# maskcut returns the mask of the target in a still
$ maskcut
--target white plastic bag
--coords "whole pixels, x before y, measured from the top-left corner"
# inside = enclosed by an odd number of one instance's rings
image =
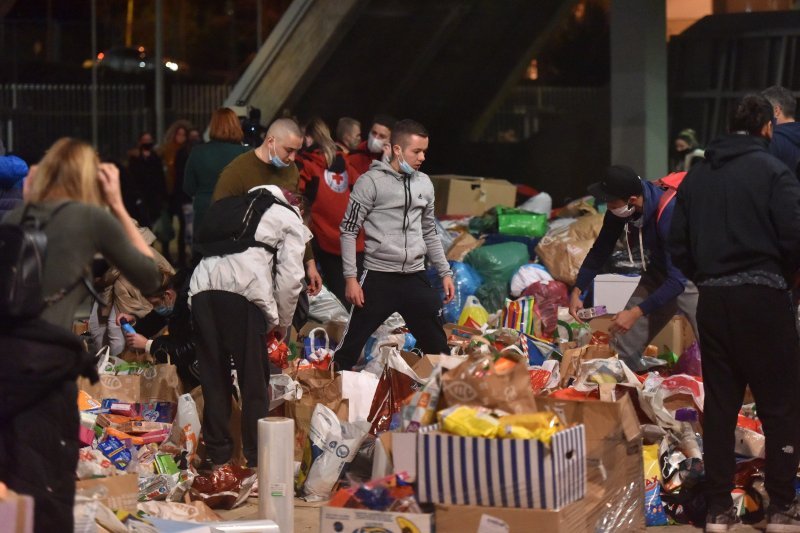
[[[196,456],[200,436],[201,426],[195,401],[189,393],[181,395],[178,399],[177,413],[167,440],[162,444],[159,450],[168,453],[177,454],[184,450],[188,452],[187,459],[191,463]]]
[[[530,263],[520,267],[511,279],[510,290],[511,297],[517,298],[532,284],[538,282],[548,283],[554,279],[544,266],[536,264]]]
[[[297,490],[306,501],[320,501],[328,499],[345,466],[352,461],[358,452],[362,442],[369,430],[369,423],[361,422],[354,423],[340,422],[334,412],[322,404],[317,404],[311,417],[310,430],[305,445],[301,467],[297,480]]]
[[[317,295],[309,297],[309,318],[314,320],[323,324],[333,321],[347,322],[349,319],[349,314],[345,308],[335,295],[323,286],[321,290]]]
[[[552,198],[547,192],[542,192],[530,198],[525,202],[519,206],[519,209],[530,212],[535,213],[550,215],[552,208]]]

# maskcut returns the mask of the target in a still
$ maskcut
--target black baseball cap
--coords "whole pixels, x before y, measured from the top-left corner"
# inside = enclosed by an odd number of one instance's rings
[[[593,184],[588,187],[588,192],[598,200],[602,202],[606,202],[610,200],[619,199],[627,200],[630,196],[638,196],[643,194],[643,188],[641,179],[637,173],[630,167],[619,165],[612,165],[606,169],[604,176],[602,180]]]

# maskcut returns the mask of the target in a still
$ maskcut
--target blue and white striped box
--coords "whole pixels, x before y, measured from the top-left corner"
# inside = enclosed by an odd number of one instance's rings
[[[549,447],[537,440],[509,439],[492,439],[456,436],[442,433],[420,434],[417,441],[417,476],[419,501],[429,503],[556,510],[585,496],[586,481],[585,429],[582,424],[554,434]]]

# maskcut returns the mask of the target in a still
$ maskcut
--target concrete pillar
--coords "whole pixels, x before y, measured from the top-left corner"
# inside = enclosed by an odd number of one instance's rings
[[[668,172],[667,81],[666,0],[611,0],[611,158],[612,164],[624,164],[632,167],[644,178],[659,178]]]

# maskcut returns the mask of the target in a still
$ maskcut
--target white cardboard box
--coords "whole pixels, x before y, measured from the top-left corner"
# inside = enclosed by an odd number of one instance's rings
[[[628,276],[617,274],[601,274],[595,277],[594,286],[594,306],[605,306],[609,314],[615,314],[625,309],[625,306],[639,283],[640,276]]]
[[[434,533],[434,517],[433,513],[425,514],[397,513],[347,508],[321,507],[320,533],[344,533],[373,531],[384,533],[404,533],[411,531],[418,533]]]
[[[586,488],[585,426],[578,425],[554,434],[549,447],[537,440],[513,439],[492,439],[458,436],[439,433],[419,434],[417,444],[417,462],[418,500],[425,503],[523,508],[558,509],[585,496]]]

